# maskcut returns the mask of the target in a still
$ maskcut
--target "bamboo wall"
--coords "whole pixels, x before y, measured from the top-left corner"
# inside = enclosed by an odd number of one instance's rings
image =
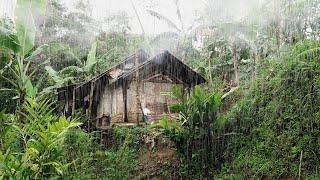
[[[155,120],[161,117],[163,114],[170,113],[169,105],[179,101],[168,96],[163,95],[164,92],[170,92],[171,88],[174,84],[170,79],[162,75],[159,75],[153,78],[139,82],[139,87],[137,88],[138,82],[134,80],[129,83],[127,91],[127,103],[128,119],[130,123],[137,123],[137,115],[141,119],[142,115],[141,108],[147,108],[151,111],[153,120]],[[101,117],[104,115],[111,115],[111,123],[119,123],[124,122],[124,107],[123,88],[120,86],[116,87],[110,84],[105,90],[100,100],[98,107],[98,112],[97,117]],[[139,106],[137,100],[137,89],[139,90],[139,97],[142,107]]]

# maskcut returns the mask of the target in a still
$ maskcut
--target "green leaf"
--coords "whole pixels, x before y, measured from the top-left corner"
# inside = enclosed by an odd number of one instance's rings
[[[25,55],[29,53],[34,46],[35,36],[36,29],[33,17],[31,11],[31,3],[19,3],[22,1],[19,1],[17,5],[16,12],[16,18],[17,16],[16,23],[17,37],[18,37],[20,48],[21,46],[20,52],[20,56],[24,57]]]
[[[33,12],[36,12],[37,14],[44,15],[44,13],[45,13],[48,0],[18,0],[18,5],[25,6],[25,7],[28,6],[32,7]]]
[[[87,60],[84,67],[84,70],[87,72],[91,71],[92,67],[97,63],[96,54],[97,42],[94,42],[91,47],[91,49],[87,57]]]
[[[47,44],[42,44],[44,45],[39,46],[36,50],[32,52],[30,56],[29,56],[24,60],[28,61],[32,60],[37,56],[42,53],[45,49],[49,47]]]
[[[83,69],[77,66],[70,66],[66,67],[61,70],[60,69],[60,73],[64,74],[79,73],[79,72],[82,73],[83,71]]]
[[[182,111],[183,109],[183,104],[179,103],[180,104],[174,104],[170,105],[170,109],[176,111]]]
[[[19,52],[20,48],[20,44],[17,36],[13,34],[9,34],[5,33],[2,32],[0,28],[0,50],[4,49],[8,49],[11,50],[16,53]]]
[[[33,86],[30,79],[29,78],[26,82],[25,86],[26,90],[27,97],[36,97],[37,93],[37,88]]]
[[[58,84],[62,82],[63,81],[61,77],[59,76],[57,71],[56,71],[50,66],[45,66],[45,68],[50,77]]]

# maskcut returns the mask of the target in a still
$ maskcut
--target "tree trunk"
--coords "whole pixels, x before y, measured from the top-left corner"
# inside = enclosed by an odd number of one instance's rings
[[[277,26],[276,28],[275,32],[276,30],[275,34],[276,38],[277,52],[277,56],[280,57],[280,46],[281,42],[279,41],[281,41],[280,32],[280,24],[278,28]]]
[[[252,54],[251,69],[251,81],[254,82],[255,80],[255,67],[256,57],[256,53],[254,53]]]
[[[138,56],[136,54],[135,59],[135,65],[137,70],[136,73],[135,77],[136,79],[136,108],[137,114],[136,118],[137,124],[138,125],[140,124],[139,119],[139,109],[143,109],[141,107],[140,95],[139,88],[140,83],[139,76],[139,70],[138,68],[139,64],[138,60]],[[143,115],[143,110],[142,113]]]
[[[209,82],[211,86],[213,82],[212,75],[212,70],[211,65],[212,67],[211,63],[210,52],[208,55],[208,64],[209,68],[208,66],[209,70]]]
[[[238,62],[237,53],[237,49],[236,45],[234,45],[233,50],[233,62],[234,60],[233,65],[235,80],[234,84],[237,86],[239,86],[239,82],[238,67]]]

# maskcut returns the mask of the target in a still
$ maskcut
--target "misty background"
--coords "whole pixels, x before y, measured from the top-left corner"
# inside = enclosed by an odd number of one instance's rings
[[[300,32],[308,37],[315,36],[314,32],[318,28],[317,21],[319,17],[319,4],[318,0],[311,1],[307,0],[300,1],[278,0],[269,1],[265,0],[172,0],[165,1],[157,0],[65,0],[39,0],[31,1],[30,7],[24,7],[23,3],[17,6],[17,0],[0,0],[0,15],[15,22],[17,9],[31,9],[33,21],[34,19],[36,44],[42,44],[59,43],[59,48],[70,50],[62,59],[72,62],[75,56],[80,59],[85,57],[94,41],[102,42],[98,49],[102,60],[111,60],[113,64],[139,49],[143,49],[152,55],[161,51],[168,50],[183,60],[185,60],[212,52],[207,48],[214,42],[227,42],[229,50],[234,46],[248,48],[255,52],[261,51],[263,52],[275,48],[264,46],[267,42],[276,41],[277,48],[281,47],[285,42],[294,42]],[[229,58],[222,61],[230,61]]]
[[[165,1],[157,0],[133,0],[135,1],[127,0],[98,0],[86,1],[82,1],[90,6],[84,12],[93,19],[99,22],[98,30],[111,30],[105,20],[113,16],[120,15],[124,18],[127,18],[130,26],[130,32],[135,33],[142,33],[141,28],[133,7],[132,2],[133,2],[146,33],[151,34],[158,34],[171,30],[169,26],[148,13],[147,10],[151,9],[165,15],[172,21],[179,24],[179,20],[176,14],[177,9],[174,0]],[[179,2],[179,6],[183,23],[187,26],[190,26],[198,22],[205,13],[210,13],[213,20],[220,21],[242,21],[254,11],[260,8],[264,1],[265,0],[239,0],[235,1],[231,0],[184,0]],[[10,18],[14,18],[14,12],[16,5],[16,0],[0,0],[0,16],[9,16]],[[61,0],[56,2],[59,3],[66,8],[63,13],[77,12],[79,9],[76,5],[79,0]]]

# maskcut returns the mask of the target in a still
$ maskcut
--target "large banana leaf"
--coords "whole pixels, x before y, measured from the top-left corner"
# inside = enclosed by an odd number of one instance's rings
[[[61,71],[59,72],[55,71],[51,66],[46,66],[45,68],[49,76],[49,77],[53,79],[55,83],[53,86],[50,86],[44,89],[39,93],[41,94],[45,94],[49,93],[62,86],[69,81],[74,79],[75,78],[71,76],[69,77],[63,78],[58,74],[62,73]],[[74,70],[77,72],[78,67],[74,66],[71,67],[73,68],[69,67],[64,68],[66,69],[75,68]],[[78,69],[82,70],[81,68]]]
[[[13,34],[3,32],[0,26],[0,50],[4,49],[8,49],[11,50],[16,53],[19,52],[20,48],[19,44],[20,44],[17,36]]]
[[[20,52],[20,56],[24,57],[27,54],[31,51],[34,46],[35,37],[35,33],[36,29],[33,17],[31,12],[31,8],[29,7],[20,7],[22,6],[18,4],[17,11],[16,9],[17,14],[16,27],[19,44],[21,48]]]
[[[6,62],[6,63],[10,61],[12,58],[12,52],[17,53],[18,53],[20,49],[18,37],[14,34],[13,29],[11,29],[5,25],[5,20],[2,20],[4,21],[0,23],[0,61]]]
[[[48,0],[18,0],[17,3],[17,4],[22,6],[25,7],[32,7],[32,11],[36,12],[37,14],[44,15],[44,13],[45,13]]]
[[[32,11],[36,11],[41,14],[42,13],[44,13],[46,5],[47,0],[18,0],[17,5],[15,12],[16,20],[15,19],[16,25],[17,37],[18,37],[20,48],[21,46],[20,52],[20,56],[24,57],[26,55],[33,49],[34,45],[35,38],[36,28],[34,20],[32,13]]]
[[[86,71],[84,72],[90,72],[93,66],[97,63],[96,54],[97,42],[94,42],[91,47],[91,49],[87,57],[87,60],[83,69]]]

